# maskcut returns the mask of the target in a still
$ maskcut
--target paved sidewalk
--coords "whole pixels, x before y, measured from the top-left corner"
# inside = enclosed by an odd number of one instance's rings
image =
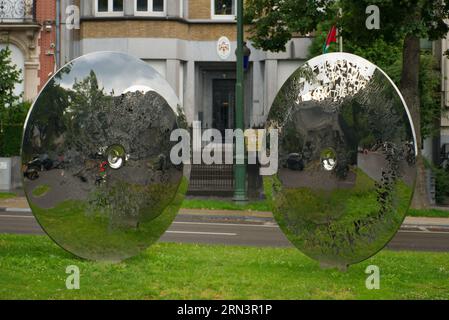
[[[17,198],[1,199],[0,200],[0,208],[17,208],[24,209],[29,208],[29,206],[27,201],[25,197],[15,197]]]
[[[208,220],[250,222],[257,222],[274,223],[272,212],[248,211],[214,210],[198,209],[181,209],[179,213],[181,215],[196,217],[197,219],[203,217]],[[448,213],[448,218],[409,217],[405,219],[403,226],[413,228],[424,228],[431,227],[449,229],[449,211]],[[26,211],[30,211],[26,197],[17,197],[13,198],[0,200],[0,211],[16,211],[21,212]]]

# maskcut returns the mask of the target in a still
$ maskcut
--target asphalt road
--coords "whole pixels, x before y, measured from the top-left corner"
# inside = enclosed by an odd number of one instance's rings
[[[253,246],[289,247],[291,245],[277,226],[272,223],[243,223],[237,222],[233,223],[210,221],[204,220],[204,217],[195,217],[179,215],[174,223],[161,239],[162,242],[196,243],[207,244],[217,244]],[[396,236],[390,243],[388,248],[394,250],[430,251],[439,252],[449,252],[449,232],[432,232],[424,230],[400,230]],[[0,212],[0,233],[19,234],[44,234],[34,217],[30,212],[25,211],[23,212]]]

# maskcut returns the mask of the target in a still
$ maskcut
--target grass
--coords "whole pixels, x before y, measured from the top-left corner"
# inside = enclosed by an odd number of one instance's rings
[[[97,260],[117,261],[135,255],[148,246],[156,242],[169,227],[173,221],[184,198],[184,193],[187,188],[187,180],[183,178],[180,185],[166,183],[162,191],[160,183],[144,189],[130,185],[122,185],[105,191],[105,196],[110,202],[105,205],[102,200],[103,194],[97,192],[93,194],[92,198],[95,202],[84,202],[77,200],[67,200],[60,203],[55,207],[46,209],[39,207],[31,202],[31,207],[37,219],[54,241],[73,253],[85,258]],[[127,215],[121,215],[124,205],[136,210]],[[140,198],[145,200],[132,208],[132,202],[136,203]],[[123,194],[128,196],[127,201],[116,194]],[[100,211],[105,206],[106,210]],[[170,199],[170,195],[176,198]],[[173,201],[168,205],[169,200]],[[119,206],[115,207],[117,202]]]
[[[0,200],[8,199],[16,197],[16,194],[14,193],[8,193],[8,192],[6,193],[0,192]]]
[[[272,212],[270,207],[268,201],[264,200],[258,201],[252,201],[247,204],[243,205],[236,204],[231,200],[203,199],[189,198],[191,199],[185,199],[182,205],[182,208],[189,209],[197,209],[220,210],[247,211],[255,211]],[[408,216],[419,217],[432,217],[449,218],[449,210],[445,210],[429,209],[422,210],[410,209],[407,213]],[[364,208],[359,208],[362,210]]]
[[[38,186],[32,191],[32,195],[35,197],[41,197],[47,194],[47,192],[49,192],[51,188],[50,186],[43,184]]]
[[[248,211],[263,211],[270,212],[271,210],[267,201],[266,200],[258,201],[251,201],[245,204],[237,204],[231,200],[202,199],[195,199],[191,198],[189,199],[185,199],[182,205],[182,208],[189,209],[197,209],[220,210]]]
[[[449,210],[444,210],[430,209],[420,210],[410,209],[408,212],[408,216],[417,217],[425,217],[444,218],[449,218]]]
[[[449,254],[383,251],[376,256],[360,264],[351,266],[345,274],[335,270],[321,270],[317,263],[307,258],[297,250],[290,248],[259,248],[159,243],[138,256],[118,264],[95,263],[78,259],[59,248],[45,236],[0,235],[0,299],[449,299]],[[381,273],[381,290],[367,290],[364,284],[368,275],[364,272],[369,265],[378,265]],[[66,290],[65,285],[67,275],[65,271],[68,265],[77,265],[80,270],[80,290]]]
[[[273,204],[273,214],[281,229],[289,240],[298,248],[307,255],[325,263],[342,266],[359,262],[373,255],[384,247],[393,236],[399,228],[405,216],[412,189],[399,180],[392,186],[391,197],[384,197],[384,207],[378,199],[378,193],[381,188],[376,187],[375,181],[360,169],[354,169],[356,174],[355,185],[350,189],[316,190],[308,187],[282,188],[281,180],[277,177],[264,177],[264,189],[268,198]]]

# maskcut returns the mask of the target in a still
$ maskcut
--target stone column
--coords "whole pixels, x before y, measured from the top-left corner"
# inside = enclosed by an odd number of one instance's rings
[[[37,97],[39,84],[38,70],[39,68],[39,62],[34,60],[35,59],[25,60],[24,75],[24,100],[29,101],[33,101]]]
[[[265,97],[264,112],[265,120],[270,110],[272,104],[276,96],[278,89],[278,60],[266,60],[265,65],[265,73],[264,77],[265,83]]]
[[[124,0],[124,4],[123,2],[124,8],[124,16],[134,16],[134,0]]]
[[[195,61],[188,61],[186,71],[186,81],[185,85],[186,87],[184,101],[184,106],[187,120],[190,125],[195,118],[196,109],[195,102]]]
[[[91,0],[81,0],[80,5],[81,5],[80,9],[80,13],[81,17],[90,17],[94,15],[94,2]]]
[[[180,82],[179,84],[180,70],[181,64],[179,60],[169,59],[166,62],[166,79],[173,89],[179,98],[180,86],[179,88]]]
[[[263,123],[265,119],[264,118],[264,88],[264,75],[262,71],[261,64],[258,60],[253,63],[253,96],[252,107],[251,124],[259,125]]]

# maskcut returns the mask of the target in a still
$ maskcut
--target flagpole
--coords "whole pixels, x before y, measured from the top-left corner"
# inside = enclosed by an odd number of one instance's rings
[[[343,42],[342,29],[340,28],[338,29],[339,35],[339,42],[340,52],[343,52]],[[341,7],[339,10],[340,19],[341,17],[342,19],[343,12]]]

